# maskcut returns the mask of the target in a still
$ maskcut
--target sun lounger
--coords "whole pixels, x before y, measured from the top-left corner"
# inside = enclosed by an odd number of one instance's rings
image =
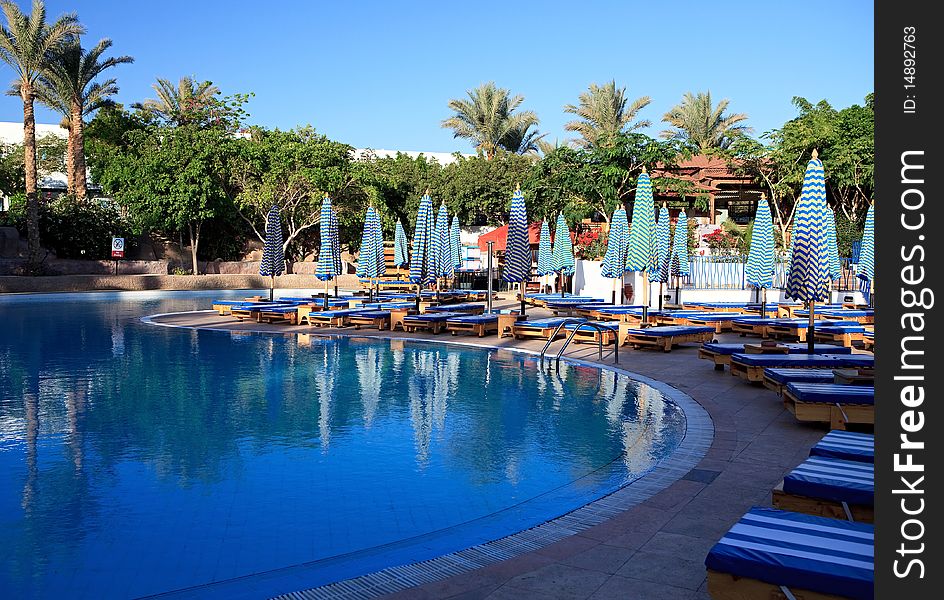
[[[660,326],[641,329],[630,328],[627,323],[620,323],[618,342],[622,345],[629,344],[636,348],[656,348],[661,349],[665,352],[670,352],[673,346],[685,343],[704,342],[710,341],[714,335],[714,330],[710,327],[685,325],[673,326]]]
[[[613,321],[592,321],[584,323],[569,323],[563,328],[568,331],[568,335],[576,329],[576,333],[574,333],[573,342],[588,342],[597,343],[601,341],[605,345],[612,343],[618,334],[619,324]]]
[[[874,331],[866,331],[863,335],[863,349],[870,350],[874,351],[874,344],[875,346],[874,337]]]
[[[286,322],[294,325],[298,323],[300,305],[293,305],[289,306],[280,306],[264,308],[258,310],[255,317],[258,322],[274,323],[275,322]]]
[[[779,509],[825,517],[870,523],[874,522],[874,464],[816,456],[812,456],[788,473],[772,493],[772,504]]]
[[[310,325],[321,327],[342,327],[348,324],[348,320],[351,316],[359,313],[368,312],[363,309],[339,309],[333,310],[311,312],[307,317]]]
[[[731,374],[758,384],[764,380],[764,369],[770,367],[813,368],[868,368],[874,366],[874,356],[862,354],[790,354],[782,355],[737,353],[731,356],[730,367]]]
[[[874,463],[874,435],[865,433],[853,432],[838,430],[833,430],[828,433],[815,445],[810,449],[810,456],[816,456],[869,463]]]
[[[405,332],[414,332],[418,330],[426,330],[436,334],[446,329],[447,320],[467,315],[462,313],[446,312],[427,312],[425,313],[405,316],[402,321]]]
[[[617,305],[597,303],[580,304],[575,308],[575,312],[580,316],[597,320],[620,320],[621,314],[629,314],[634,315],[637,321],[641,316],[642,305]]]
[[[732,331],[743,336],[748,335],[758,335],[766,338],[766,326],[771,322],[777,320],[759,316],[755,317],[739,317],[732,320]]]
[[[814,313],[814,318],[834,320],[844,320],[853,321],[862,324],[874,324],[874,310],[870,309],[866,310],[858,309],[832,308],[818,308]],[[808,318],[809,312],[805,310],[794,310],[794,316]]]
[[[549,339],[550,337],[560,324],[566,320],[564,317],[555,317],[551,318],[539,319],[516,323],[512,328],[512,333],[515,339],[522,339],[530,337],[545,339]]]
[[[874,593],[874,530],[872,525],[813,516],[768,508],[754,507],[742,517],[709,552],[706,558],[708,592],[713,600],[771,599],[788,597],[782,591],[786,590],[795,598],[805,600],[830,600],[836,598],[851,598],[855,600],[872,600]]]
[[[259,301],[241,300],[214,300],[212,303],[212,308],[218,312],[220,316],[224,316],[230,314],[233,307],[240,306],[254,302],[258,302]]]
[[[874,387],[855,385],[811,383],[788,383],[783,390],[783,401],[785,406],[800,422],[812,422],[829,423],[832,429],[845,429],[848,423],[874,425]]]
[[[279,302],[243,302],[235,305],[230,305],[229,310],[229,314],[240,320],[248,318],[258,321],[261,311],[268,309],[291,307],[297,306],[296,304]]]
[[[730,364],[732,354],[747,352],[743,343],[727,343],[707,342],[699,350],[699,358],[711,360],[722,370],[724,365]],[[850,354],[852,349],[837,345],[823,344],[814,344],[814,350],[815,354]],[[776,346],[784,354],[800,354],[808,352],[807,344],[793,343],[781,343]]]
[[[739,312],[743,310],[748,306],[747,303],[733,302],[713,302],[693,303],[689,302],[688,305],[694,308],[700,308],[708,311],[725,312]]]
[[[767,336],[777,338],[786,337],[795,338],[800,342],[806,341],[809,324],[809,319],[776,319],[766,324],[765,331]],[[813,323],[816,329],[830,325],[837,324],[839,322],[828,320],[822,320]]]
[[[686,309],[684,310],[674,310],[661,312],[655,319],[659,324],[668,325],[687,325],[691,324],[689,318],[706,317],[716,314],[702,310],[692,310]]]
[[[373,309],[375,310],[366,310],[352,314],[347,317],[346,324],[354,326],[355,329],[360,329],[361,327],[374,328],[381,330],[387,329],[389,326],[391,315],[390,311]]]
[[[455,317],[446,321],[446,328],[452,335],[456,335],[461,332],[473,333],[479,337],[483,337],[489,333],[497,332],[499,318],[498,314],[480,315],[470,315]]]
[[[740,314],[742,313],[723,311],[713,313],[689,316],[685,318],[688,324],[706,326],[712,327],[716,333],[731,330],[734,319],[744,315]]]
[[[792,383],[834,383],[834,376],[832,368],[764,368],[764,386],[782,395],[783,391],[787,384]]]
[[[860,342],[864,340],[865,328],[859,325],[843,326],[831,326],[817,326],[814,330],[814,339],[829,342],[839,343],[846,347],[851,347],[854,342]]]
[[[467,303],[458,304],[435,306],[427,308],[425,312],[449,312],[462,313],[472,315],[482,314],[485,310],[485,306],[481,304]]]

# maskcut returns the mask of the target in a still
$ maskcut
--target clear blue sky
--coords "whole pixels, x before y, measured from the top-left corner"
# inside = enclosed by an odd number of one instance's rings
[[[328,136],[358,147],[435,151],[472,151],[469,145],[438,125],[449,114],[446,101],[489,79],[525,97],[524,107],[536,112],[549,139],[568,139],[562,105],[573,103],[589,83],[615,79],[633,98],[649,94],[653,102],[639,115],[655,122],[687,91],[710,90],[716,98],[730,98],[732,111],[747,113],[757,135],[795,116],[790,100],[796,94],[815,101],[825,98],[837,108],[859,102],[873,87],[873,6],[864,1],[796,2],[615,1],[549,2],[480,2],[458,5],[439,1],[385,2],[369,0],[354,2],[172,0],[146,4],[157,10],[132,9],[138,2],[46,0],[50,18],[74,10],[88,29],[86,46],[105,36],[114,39],[114,54],[132,54],[137,62],[112,69],[121,89],[117,100],[126,104],[153,96],[150,86],[158,75],[175,81],[184,74],[214,81],[224,93],[255,92],[248,107],[252,123],[283,128],[309,123]],[[21,104],[16,97],[0,97],[0,120],[21,121]],[[59,118],[40,107],[37,120],[57,123]],[[12,71],[0,64],[0,82],[13,79]]]

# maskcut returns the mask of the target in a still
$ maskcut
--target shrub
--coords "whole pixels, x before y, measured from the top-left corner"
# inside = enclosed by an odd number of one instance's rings
[[[41,209],[40,218],[41,240],[44,246],[54,251],[59,258],[72,258],[98,260],[110,258],[112,237],[126,237],[126,253],[132,242],[130,228],[117,206],[108,201],[95,200],[83,202],[65,196],[45,204]]]

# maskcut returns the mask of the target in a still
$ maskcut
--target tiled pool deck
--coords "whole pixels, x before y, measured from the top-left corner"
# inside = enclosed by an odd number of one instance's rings
[[[684,404],[694,400],[702,407],[685,406],[690,422],[685,444],[655,477],[649,477],[591,505],[527,532],[416,567],[409,566],[286,596],[290,598],[372,598],[388,590],[387,598],[424,600],[436,598],[501,600],[506,598],[579,599],[706,599],[704,558],[713,543],[752,505],[769,505],[771,488],[808,455],[809,449],[826,429],[797,423],[772,391],[714,369],[712,362],[698,359],[694,345],[668,353],[621,348],[619,367],[660,383],[660,387]],[[206,312],[156,317],[160,324],[228,330],[250,330],[289,333],[314,333],[428,339],[429,335],[346,329],[318,329],[239,322]],[[544,341],[438,335],[435,339],[489,346],[541,351]],[[566,356],[572,359],[598,363],[595,345],[571,345]],[[614,366],[612,350],[604,354],[603,364]],[[722,334],[721,341],[744,341],[735,335]],[[536,309],[528,311],[536,318],[547,313]]]

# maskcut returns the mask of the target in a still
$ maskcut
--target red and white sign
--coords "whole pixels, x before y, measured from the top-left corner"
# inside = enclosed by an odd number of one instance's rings
[[[125,242],[124,238],[116,237],[112,238],[111,252],[111,256],[116,259],[123,258],[125,253]]]

